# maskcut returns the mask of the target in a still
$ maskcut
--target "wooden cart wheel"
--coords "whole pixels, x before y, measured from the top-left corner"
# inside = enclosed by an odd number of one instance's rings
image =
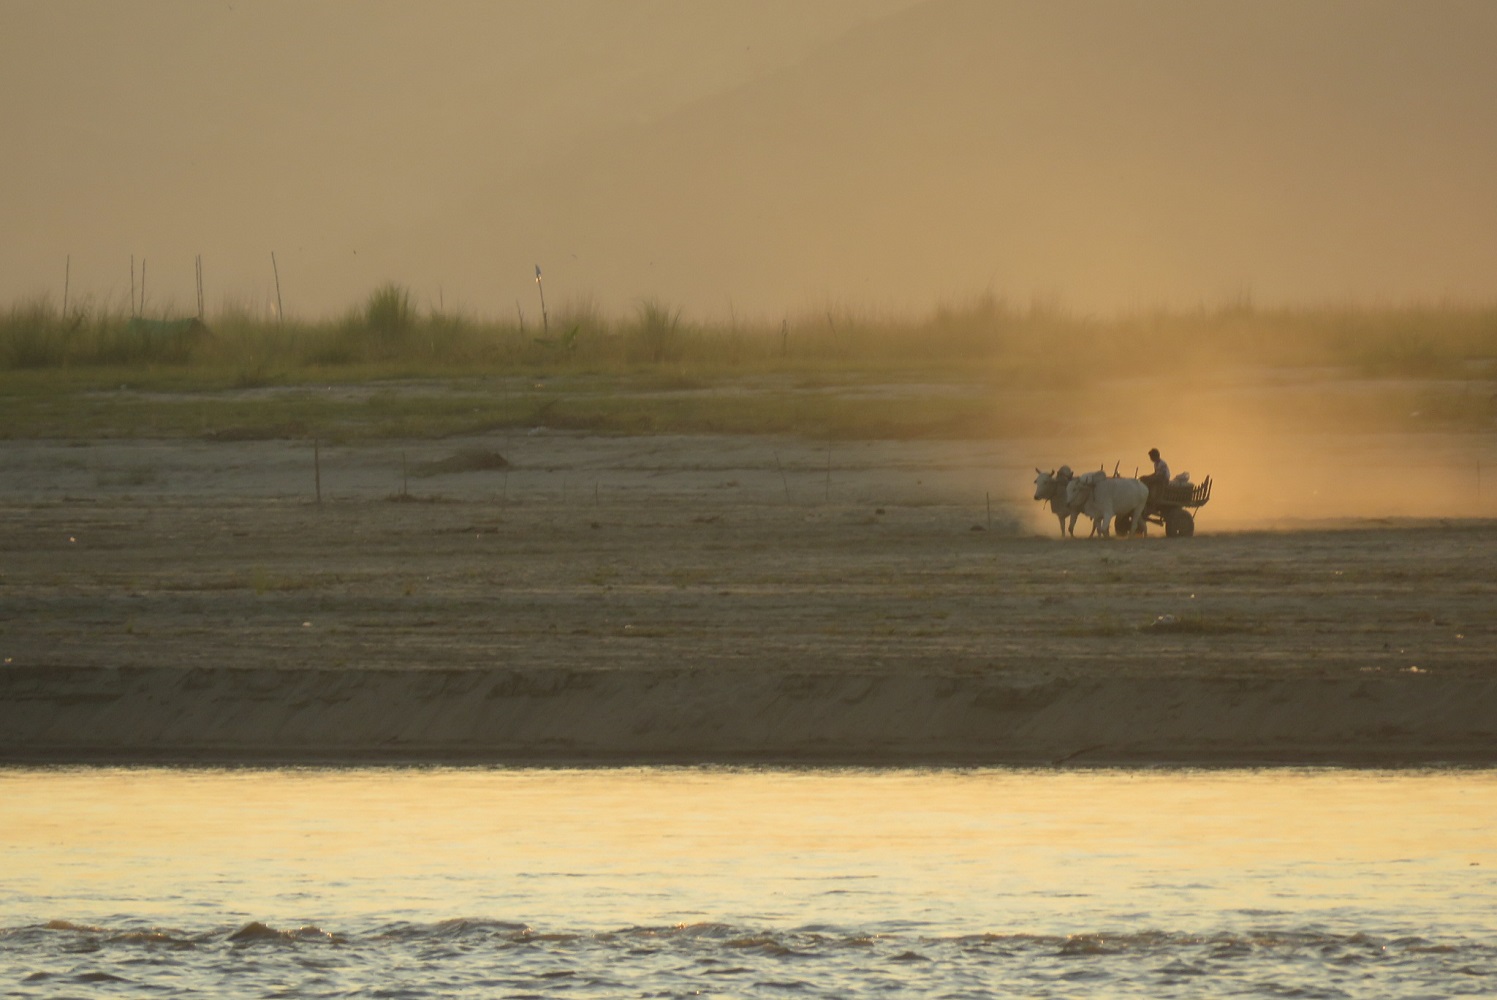
[[[1183,508],[1170,508],[1164,515],[1166,537],[1192,537],[1194,532],[1194,519],[1191,513]]]

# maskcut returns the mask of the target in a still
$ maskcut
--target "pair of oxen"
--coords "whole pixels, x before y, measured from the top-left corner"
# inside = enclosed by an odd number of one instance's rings
[[[1135,478],[1112,476],[1101,470],[1076,475],[1067,464],[1047,473],[1037,469],[1034,499],[1047,502],[1059,519],[1062,538],[1069,532],[1073,538],[1077,519],[1084,514],[1093,521],[1093,535],[1109,538],[1115,522],[1120,533],[1143,534],[1145,525],[1145,509],[1149,495],[1148,485]]]

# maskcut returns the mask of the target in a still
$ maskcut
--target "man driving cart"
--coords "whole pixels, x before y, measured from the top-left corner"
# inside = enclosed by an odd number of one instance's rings
[[[1153,461],[1153,472],[1139,477],[1140,481],[1149,486],[1150,497],[1157,497],[1162,489],[1170,482],[1170,470],[1168,464],[1162,457],[1158,448],[1151,448],[1148,453],[1148,457]]]

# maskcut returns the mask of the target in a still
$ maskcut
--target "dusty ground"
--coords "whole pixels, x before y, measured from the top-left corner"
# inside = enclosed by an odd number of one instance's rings
[[[1241,518],[1217,530],[1208,505],[1193,540],[1061,541],[1028,498],[1032,457],[1005,445],[816,444],[738,438],[609,439],[544,433],[493,439],[327,450],[318,454],[323,502],[318,504],[310,446],[282,442],[144,442],[70,447],[36,442],[4,444],[7,482],[0,488],[0,649],[7,753],[246,749],[333,752],[337,739],[303,722],[292,736],[261,716],[226,735],[202,720],[233,713],[238,695],[202,679],[224,670],[436,671],[447,677],[557,677],[610,673],[648,679],[552,726],[577,728],[546,743],[558,756],[1054,759],[1091,751],[1099,759],[1497,759],[1497,523],[1491,520],[1367,520],[1253,531]],[[360,740],[447,752],[524,756],[527,745],[512,720],[453,722],[440,703],[472,699],[475,684],[391,695],[383,706],[364,707]],[[1004,691],[1049,691],[1043,705],[1076,702],[1046,732],[1031,713],[1002,717],[1012,740],[969,713]],[[868,698],[869,685],[916,679],[940,689],[878,689],[856,733],[827,737],[836,709]],[[691,735],[693,721],[719,718],[737,699],[756,721],[726,741]],[[437,461],[465,451],[500,453],[510,468],[421,475]],[[649,705],[663,676],[691,690],[671,690],[681,709],[666,725]],[[176,679],[188,667],[210,701],[189,710]],[[1139,692],[1177,681],[1175,703],[1133,701]],[[432,716],[419,732],[379,735],[413,713]],[[124,702],[117,667],[149,671]],[[961,721],[941,722],[947,698],[966,697]],[[514,684],[483,681],[483,699],[501,698]],[[325,704],[345,704],[355,695],[319,692]],[[602,718],[647,714],[610,730]],[[154,710],[180,727],[140,721]]]

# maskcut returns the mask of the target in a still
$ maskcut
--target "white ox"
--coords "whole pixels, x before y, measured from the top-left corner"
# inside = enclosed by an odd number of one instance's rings
[[[1104,471],[1092,471],[1073,478],[1066,486],[1066,504],[1068,508],[1082,512],[1092,519],[1098,534],[1105,538],[1110,537],[1111,526],[1115,518],[1127,514],[1133,534],[1142,534],[1145,526],[1144,511],[1149,496],[1147,485],[1135,478],[1109,478]]]
[[[1037,477],[1035,483],[1034,499],[1038,501],[1048,501],[1051,511],[1056,514],[1059,520],[1061,536],[1065,537],[1068,531],[1067,519],[1069,518],[1069,533],[1073,537],[1076,522],[1081,512],[1080,506],[1072,508],[1067,504],[1066,489],[1074,475],[1072,469],[1067,465],[1062,465],[1057,471],[1045,472],[1036,468]]]

